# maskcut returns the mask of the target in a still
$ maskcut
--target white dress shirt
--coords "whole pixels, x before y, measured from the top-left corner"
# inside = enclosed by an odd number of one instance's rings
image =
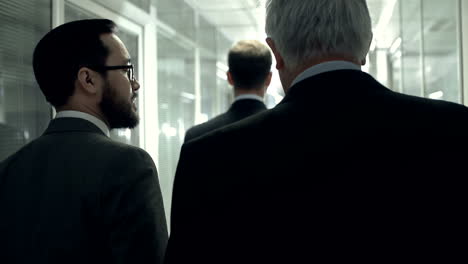
[[[101,120],[92,115],[83,112],[77,111],[62,111],[57,113],[55,118],[79,118],[84,119],[92,123],[98,127],[107,137],[110,137],[110,133],[109,129],[105,123]]]
[[[361,71],[361,67],[353,63],[345,61],[329,61],[331,62],[326,62],[315,65],[307,69],[297,76],[292,83],[291,87],[301,81],[313,76],[326,72],[338,70],[356,70]]]
[[[243,94],[241,95],[240,95],[236,97],[235,96],[234,102],[241,100],[248,99],[254,99],[259,101],[264,102],[263,98],[257,95],[253,94]]]

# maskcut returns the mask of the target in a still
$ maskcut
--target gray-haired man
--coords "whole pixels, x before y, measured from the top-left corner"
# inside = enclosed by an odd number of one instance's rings
[[[460,241],[466,220],[459,211],[466,206],[466,200],[456,188],[461,185],[459,172],[467,158],[468,109],[461,105],[398,94],[386,88],[361,70],[372,39],[371,21],[365,0],[269,0],[266,27],[268,42],[276,58],[277,66],[286,94],[284,100],[276,107],[203,138],[190,142],[183,147],[175,180],[172,213],[172,231],[166,259],[171,263],[203,262],[208,263],[269,263],[378,262],[384,260],[431,260],[461,255],[463,251],[456,241]],[[232,163],[243,155],[252,162]]]

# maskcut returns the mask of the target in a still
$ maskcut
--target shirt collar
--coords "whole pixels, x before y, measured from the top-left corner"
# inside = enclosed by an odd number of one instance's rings
[[[263,102],[263,98],[257,95],[253,94],[243,94],[241,95],[240,95],[236,97],[235,96],[234,102],[241,100],[248,99],[252,99],[257,100]]]
[[[109,129],[105,123],[101,120],[92,115],[83,112],[75,111],[61,111],[57,113],[55,118],[79,118],[84,119],[92,123],[98,127],[107,137],[110,137],[110,133]]]
[[[329,61],[331,62],[326,62],[315,65],[307,69],[297,76],[292,83],[291,87],[298,83],[299,82],[308,78],[319,74],[331,71],[340,70],[361,70],[361,67],[353,63],[345,61]]]

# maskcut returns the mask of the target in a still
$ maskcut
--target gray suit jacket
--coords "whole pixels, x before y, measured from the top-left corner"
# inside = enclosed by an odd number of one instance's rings
[[[85,120],[74,118],[60,118],[52,120],[45,133],[0,164],[0,263],[160,263],[163,257],[168,237],[162,198],[155,165],[149,155],[141,149],[109,140],[95,125]]]

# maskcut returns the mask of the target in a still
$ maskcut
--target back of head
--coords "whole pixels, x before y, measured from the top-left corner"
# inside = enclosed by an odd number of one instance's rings
[[[266,33],[275,43],[277,49],[281,54],[286,64],[293,68],[303,65],[312,60],[317,61],[333,58],[345,58],[357,61],[364,60],[368,51],[372,37],[372,30],[371,21],[367,5],[365,0],[268,0],[267,5]]]
[[[235,88],[253,89],[258,87],[265,83],[265,81],[271,70],[272,56],[268,47],[260,42],[255,40],[244,40],[236,43],[230,50],[228,56],[228,61],[229,71],[231,74]]]
[[[59,107],[67,103],[68,98],[74,93],[74,85],[79,69],[84,66],[93,65],[104,65],[109,52],[100,39],[100,35],[108,33],[114,33],[117,27],[113,21],[105,19],[90,19],[70,22],[62,25],[54,29],[45,35],[36,46],[33,56],[33,66],[36,79],[41,89],[47,100],[55,107]]]

